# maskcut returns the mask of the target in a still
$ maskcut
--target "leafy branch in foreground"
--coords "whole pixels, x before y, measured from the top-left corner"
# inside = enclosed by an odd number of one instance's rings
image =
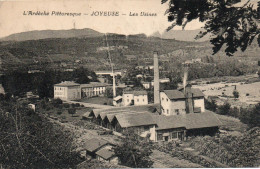
[[[213,45],[213,54],[216,54],[225,44],[225,52],[228,56],[232,56],[237,50],[239,48],[243,51],[247,50],[248,45],[251,45],[256,36],[259,47],[260,45],[260,1],[257,5],[257,9],[249,0],[243,4],[240,0],[168,0],[163,0],[160,2],[164,3],[168,2],[169,6],[165,13],[168,15],[168,21],[173,23],[169,26],[167,30],[171,29],[177,25],[182,27],[184,29],[187,23],[197,19],[201,22],[205,22],[204,31],[199,33],[196,38],[198,39],[204,37],[206,34],[211,33],[211,39],[210,41]]]

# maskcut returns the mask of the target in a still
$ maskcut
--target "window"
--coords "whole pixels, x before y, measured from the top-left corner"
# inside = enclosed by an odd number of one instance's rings
[[[168,102],[168,99],[165,100]]]
[[[163,96],[162,99],[163,100],[164,100]]]
[[[172,135],[172,139],[174,139],[179,138],[177,136],[177,132],[173,132]]]
[[[163,140],[163,135],[159,133],[157,135],[157,140]]]
[[[129,102],[129,99],[127,99],[127,102]]]
[[[146,99],[143,99],[143,103],[145,100]]]
[[[169,114],[169,109],[167,109],[167,114]]]
[[[179,113],[179,109],[175,109],[175,113]]]
[[[139,102],[139,99],[137,99],[137,102]]]

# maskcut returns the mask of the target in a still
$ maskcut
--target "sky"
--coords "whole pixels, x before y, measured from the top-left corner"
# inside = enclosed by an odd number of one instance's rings
[[[161,4],[161,0],[83,0],[30,0],[12,0],[10,1],[0,0],[0,38],[16,33],[37,30],[63,30],[75,28],[77,29],[90,28],[103,33],[134,34],[144,33],[148,35],[158,31],[161,33],[165,31],[170,24],[167,20],[167,16],[164,14],[169,4]],[[202,28],[203,24],[196,20],[188,24],[185,28],[185,30],[192,30]],[[94,12],[99,13],[100,11],[105,12],[118,12],[120,16],[90,16]],[[81,13],[81,16],[61,16],[51,15],[52,11],[56,12],[75,13]],[[28,11],[37,12],[49,12],[49,16],[28,15]],[[156,14],[156,16],[140,16],[141,12],[147,12],[152,14]],[[131,16],[129,15],[137,12],[139,16]],[[175,27],[174,29],[180,30],[182,27]],[[256,2],[257,0],[251,0]]]
[[[162,5],[160,0],[123,0],[125,1],[117,0],[72,0],[40,0],[32,1],[0,1],[0,37],[4,37],[14,33],[36,30],[44,30],[48,29],[51,30],[70,29],[75,28],[77,29],[90,28],[103,33],[135,34],[144,33],[148,35],[158,31],[162,34],[170,24],[167,20],[167,16],[164,14],[167,8],[167,4]],[[98,13],[100,11],[110,11],[118,12],[120,16],[90,16],[94,12]],[[81,16],[51,16],[52,11],[60,12],[81,13]],[[189,30],[202,28],[203,24],[195,21],[188,25],[185,29]],[[49,12],[49,16],[23,15],[28,11],[39,12]],[[141,12],[155,13],[157,16],[140,16]],[[138,12],[139,16],[128,16],[131,14]],[[181,29],[180,26],[174,29]]]

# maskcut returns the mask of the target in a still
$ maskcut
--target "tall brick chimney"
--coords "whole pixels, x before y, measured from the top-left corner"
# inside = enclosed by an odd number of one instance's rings
[[[184,91],[186,99],[186,111],[187,115],[189,113],[194,113],[194,106],[193,99],[193,95],[191,91],[191,84],[187,84]]]
[[[159,73],[158,58],[158,53],[156,50],[154,53],[154,104],[160,103],[160,98],[159,93],[160,95],[159,82]]]

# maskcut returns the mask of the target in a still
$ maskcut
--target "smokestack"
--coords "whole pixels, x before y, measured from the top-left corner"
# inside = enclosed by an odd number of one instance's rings
[[[191,89],[191,84],[187,84],[184,91],[186,100],[186,113],[194,113],[194,108],[193,99],[193,95]]]
[[[184,92],[185,94],[185,89],[187,84],[188,72],[188,65],[185,64],[184,67],[184,71],[183,84]]]
[[[154,102],[155,104],[160,103],[159,92],[160,92],[159,89],[159,73],[158,58],[158,53],[156,50],[154,53]]]

